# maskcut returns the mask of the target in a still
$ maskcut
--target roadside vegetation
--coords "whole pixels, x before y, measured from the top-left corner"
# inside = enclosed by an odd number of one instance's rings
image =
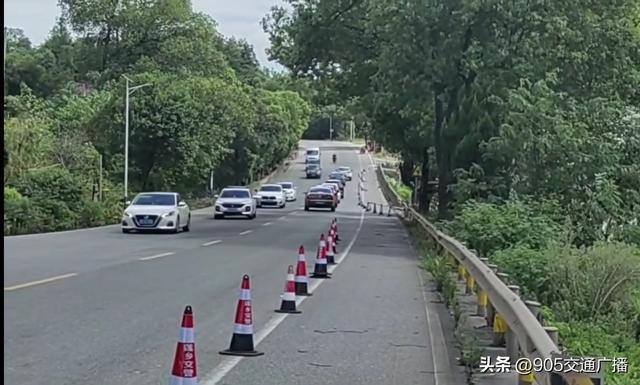
[[[518,282],[527,297],[539,299],[545,306],[546,321],[560,327],[561,345],[572,354],[629,358],[629,374],[609,374],[607,383],[630,385],[639,382],[640,310],[640,19],[640,3],[634,0],[590,2],[488,1],[410,1],[399,4],[392,0],[337,1],[289,1],[288,7],[275,7],[264,23],[272,41],[271,55],[295,73],[331,86],[333,103],[344,105],[356,121],[357,135],[373,140],[402,159],[399,168],[401,187],[395,181],[393,187],[404,197],[415,175],[421,175],[416,199],[419,210],[498,265]],[[430,267],[437,275],[441,262],[435,260]]]
[[[61,230],[108,224],[118,220],[123,207],[125,75],[132,80],[131,86],[150,84],[130,94],[129,197],[140,191],[167,190],[180,192],[193,205],[208,204],[210,175],[213,171],[214,190],[227,184],[246,184],[264,177],[291,154],[312,118],[320,113],[312,105],[313,93],[307,82],[261,69],[251,46],[245,41],[221,36],[213,19],[193,11],[188,1],[178,0],[157,2],[129,1],[114,9],[109,1],[82,2],[61,0],[62,17],[42,45],[34,47],[18,28],[8,30],[4,104],[4,235]]]

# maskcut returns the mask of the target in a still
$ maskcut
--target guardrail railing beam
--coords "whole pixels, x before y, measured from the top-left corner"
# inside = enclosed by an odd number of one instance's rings
[[[533,301],[525,301],[520,298],[520,288],[510,283],[508,274],[500,273],[497,266],[489,263],[488,259],[480,258],[465,245],[454,238],[442,232],[418,212],[407,204],[391,189],[382,169],[378,166],[376,170],[381,190],[391,205],[404,207],[405,220],[418,223],[430,238],[436,242],[436,250],[439,255],[450,255],[461,269],[465,275],[458,278],[464,278],[468,289],[470,285],[466,277],[471,277],[478,296],[477,314],[486,313],[487,325],[493,329],[496,342],[502,343],[507,342],[507,350],[512,360],[521,354],[532,361],[553,359],[561,353],[558,347],[558,328],[545,327],[540,312],[540,303]],[[570,384],[593,384],[589,376],[581,373],[549,373],[545,371],[527,375],[519,375],[518,385],[550,385],[551,376],[560,377]]]

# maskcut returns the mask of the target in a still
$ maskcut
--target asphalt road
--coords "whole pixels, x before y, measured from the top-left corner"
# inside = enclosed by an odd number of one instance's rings
[[[299,186],[299,200],[288,204],[286,209],[261,209],[256,220],[212,220],[211,209],[199,211],[192,216],[192,232],[176,234],[122,234],[117,226],[62,233],[4,238],[5,259],[4,380],[13,385],[71,385],[80,384],[139,385],[168,383],[181,315],[186,303],[194,308],[200,384],[459,384],[451,376],[450,359],[439,316],[420,280],[415,257],[398,219],[364,214],[357,204],[355,180],[347,185],[346,196],[336,212],[303,212],[302,192],[319,181],[304,180],[302,156],[276,181],[292,181]],[[299,305],[303,314],[286,316],[272,312],[279,306],[287,265],[296,263],[298,245],[306,246],[308,267],[312,269],[318,237],[337,216],[342,240],[339,247],[341,261],[330,280],[313,280],[314,295]],[[252,359],[225,358],[216,352],[229,346],[239,283],[243,273],[252,276],[255,334],[264,356]],[[337,152],[339,162],[356,170],[369,166],[370,158],[340,142],[305,142],[303,146],[320,145],[326,149],[322,164],[325,172],[332,168],[330,153]],[[382,201],[371,169],[366,182],[367,200]]]

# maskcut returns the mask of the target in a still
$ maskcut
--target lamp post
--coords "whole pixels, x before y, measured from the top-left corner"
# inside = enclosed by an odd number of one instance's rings
[[[330,115],[329,118],[329,127],[330,139],[332,142],[333,138],[333,130],[332,119],[332,115]]]
[[[124,177],[124,202],[126,202],[128,197],[128,166],[129,144],[129,96],[137,90],[146,86],[150,86],[152,84],[148,83],[132,87],[128,84],[133,81],[123,74],[126,82],[125,112],[125,144]]]

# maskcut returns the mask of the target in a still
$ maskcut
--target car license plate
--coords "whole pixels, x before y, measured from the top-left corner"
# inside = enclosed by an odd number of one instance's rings
[[[152,225],[154,221],[151,219],[140,219],[139,221],[141,225]]]

